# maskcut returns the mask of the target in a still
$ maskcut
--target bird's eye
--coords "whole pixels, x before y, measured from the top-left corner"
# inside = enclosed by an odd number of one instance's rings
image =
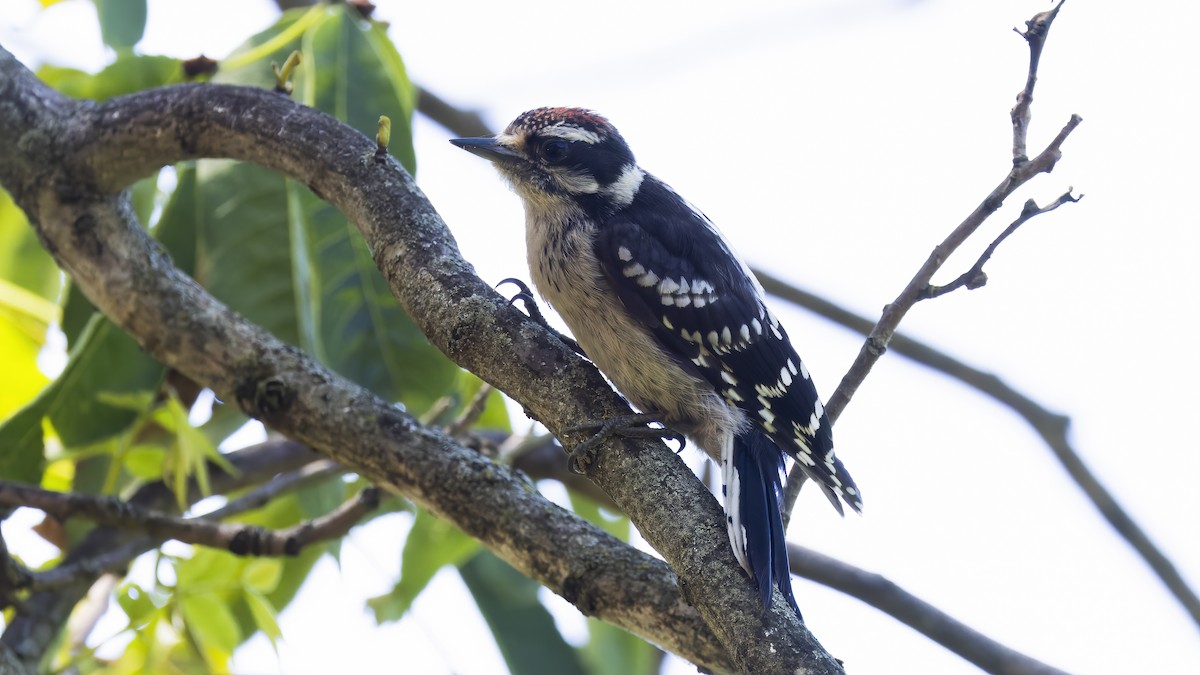
[[[557,138],[543,140],[539,146],[539,153],[543,160],[550,163],[556,163],[565,160],[568,154],[569,148],[569,143],[565,140]]]

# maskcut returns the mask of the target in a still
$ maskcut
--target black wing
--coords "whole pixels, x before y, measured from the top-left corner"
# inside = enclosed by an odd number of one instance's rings
[[[708,381],[731,404],[741,409],[781,448],[797,460],[820,485],[840,513],[840,497],[856,510],[862,509],[857,488],[833,452],[830,425],[809,375],[778,321],[766,307],[760,288],[709,220],[660,181],[647,174],[633,202],[601,225],[594,250],[610,283],[625,305],[685,367]]]

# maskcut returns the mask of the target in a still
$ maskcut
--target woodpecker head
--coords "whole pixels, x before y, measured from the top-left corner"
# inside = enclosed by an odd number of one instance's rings
[[[528,205],[551,208],[570,201],[586,208],[619,209],[631,203],[645,175],[637,166],[630,150],[617,130],[603,117],[584,108],[537,108],[522,114],[496,137],[452,139],[450,143],[491,161]]]

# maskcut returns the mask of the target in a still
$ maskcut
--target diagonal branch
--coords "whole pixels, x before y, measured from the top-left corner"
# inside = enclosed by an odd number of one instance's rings
[[[564,432],[575,420],[614,416],[629,410],[598,373],[498,296],[461,257],[445,225],[398,163],[362,161],[374,154],[375,142],[325,115],[264,91],[216,85],[184,85],[148,91],[94,105],[69,102],[46,88],[5,52],[0,51],[0,136],[21,140],[0,149],[0,179],[37,228],[40,238],[89,298],[151,354],[273,427],[324,452],[340,464],[452,521],[520,570],[567,598],[585,612],[637,633],[711,670],[840,672],[840,667],[779,602],[775,611],[763,614],[757,595],[732,558],[718,504],[677,457],[661,444],[615,443],[600,452],[592,474],[671,564],[695,609],[683,600],[671,570],[529,491],[521,477],[458,445],[232,313],[178,271],[136,222],[117,190],[164,164],[201,156],[250,160],[300,180],[348,215],[363,233],[391,289],[432,342],[459,363],[505,391],[572,446],[584,435]]]
[[[859,569],[807,548],[790,543],[788,548],[792,571],[801,576],[818,582],[854,597],[894,617],[989,673],[1019,673],[1023,675],[1065,675],[1062,671],[1011,649],[987,637],[947,615],[928,603],[914,596],[882,576]]]
[[[921,299],[929,299],[936,298],[963,287],[973,290],[984,286],[988,280],[983,267],[992,256],[999,245],[1025,223],[1037,216],[1054,210],[1066,203],[1074,203],[1082,199],[1083,195],[1073,196],[1071,188],[1046,207],[1040,207],[1031,199],[1026,201],[1021,213],[985,250],[971,268],[951,282],[943,286],[929,285],[920,294]]]
[[[922,294],[930,285],[933,276],[950,256],[995,212],[1001,207],[1005,199],[1036,175],[1050,172],[1061,156],[1061,146],[1083,118],[1073,115],[1059,133],[1036,158],[1027,161],[1024,153],[1029,116],[1028,104],[1031,100],[1042,48],[1058,9],[1036,15],[1028,23],[1028,31],[1022,35],[1029,42],[1031,53],[1030,68],[1025,87],[1017,99],[1022,102],[1013,110],[1014,152],[1017,156],[1007,176],[984,199],[934,250],[894,301],[885,307],[882,315],[868,335],[859,353],[825,407],[830,420],[835,423],[878,359],[885,353],[900,322],[912,307],[923,298]],[[785,489],[783,510],[786,524],[805,479],[804,473],[799,466],[792,466]]]
[[[1189,614],[1196,624],[1200,626],[1200,597],[1192,590],[1171,560],[1162,552],[1089,468],[1072,445],[1068,436],[1069,420],[1066,416],[1053,412],[1010,386],[995,374],[983,371],[898,332],[890,343],[892,351],[955,379],[1006,406],[1022,417],[1043,440],[1073,480],[1117,533],[1129,543]],[[860,334],[867,335],[874,324],[871,320],[757,269],[756,275],[767,292],[800,306]]]

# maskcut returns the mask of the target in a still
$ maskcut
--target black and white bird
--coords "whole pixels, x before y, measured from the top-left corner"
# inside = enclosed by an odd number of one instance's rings
[[[841,501],[860,512],[860,493],[834,452],[830,424],[809,374],[775,315],[767,308],[764,291],[710,220],[663,182],[639,167],[622,136],[603,116],[581,108],[542,108],[525,112],[496,137],[456,139],[450,142],[492,162],[525,203],[529,267],[537,290],[561,316],[588,357],[632,404],[670,429],[684,433],[722,467],[728,531],[737,561],[756,583],[765,606],[769,607],[775,586],[799,615],[791,587],[780,504],[785,455],[791,456],[820,487],[841,514]]]

